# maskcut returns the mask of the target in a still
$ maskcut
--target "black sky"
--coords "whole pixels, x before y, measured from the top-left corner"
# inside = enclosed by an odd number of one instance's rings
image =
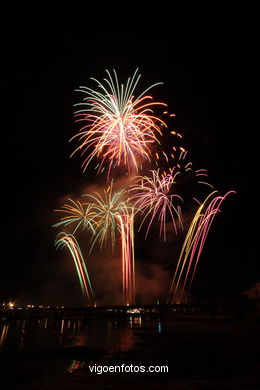
[[[2,36],[2,55],[1,90],[4,103],[2,137],[2,228],[0,298],[15,298],[26,301],[46,301],[52,294],[59,294],[63,302],[70,294],[79,294],[76,279],[70,280],[70,270],[63,266],[54,246],[55,233],[51,227],[54,220],[53,211],[65,195],[75,193],[95,180],[94,175],[81,173],[79,157],[68,158],[74,147],[67,142],[77,129],[73,121],[73,105],[79,100],[74,91],[79,85],[88,85],[90,77],[103,78],[105,69],[115,69],[123,81],[138,67],[142,76],[140,89],[162,80],[164,85],[153,90],[156,98],[167,103],[176,116],[175,125],[184,136],[195,167],[208,169],[209,180],[222,194],[233,189],[238,193],[226,201],[210,235],[202,257],[194,290],[199,296],[216,295],[226,296],[240,292],[260,278],[256,254],[255,227],[257,207],[253,145],[256,141],[256,132],[251,127],[251,97],[255,72],[255,60],[254,47],[250,34],[238,23],[230,23],[224,18],[211,26],[210,21],[200,29],[196,27],[187,32],[186,28],[141,32],[136,29],[120,34],[116,30],[108,33],[106,29],[94,33],[87,30],[80,34],[68,28],[50,30],[47,23],[25,29],[16,30],[16,34]]]

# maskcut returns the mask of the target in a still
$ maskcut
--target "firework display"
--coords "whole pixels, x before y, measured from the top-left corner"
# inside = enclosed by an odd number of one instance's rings
[[[138,232],[145,228],[145,240],[155,223],[159,226],[159,236],[165,243],[168,232],[181,233],[185,235],[178,260],[173,273],[173,277],[169,292],[168,303],[186,303],[198,266],[199,260],[214,218],[219,213],[221,204],[232,191],[227,192],[224,196],[219,196],[207,179],[207,169],[194,170],[192,162],[186,160],[188,151],[183,145],[183,138],[180,132],[168,129],[165,117],[173,118],[176,114],[169,114],[167,110],[158,114],[154,112],[165,108],[166,104],[154,101],[148,91],[160,83],[153,84],[140,94],[135,94],[141,76],[137,69],[124,85],[119,83],[116,71],[106,71],[107,77],[101,82],[93,78],[97,89],[82,86],[77,89],[83,96],[83,101],[75,105],[79,108],[75,113],[75,122],[80,125],[80,131],[70,139],[79,143],[72,155],[79,152],[83,158],[82,167],[84,172],[91,167],[100,175],[104,172],[106,184],[99,190],[84,194],[77,201],[71,198],[56,211],[63,214],[59,221],[52,226],[69,231],[59,233],[55,242],[57,248],[67,246],[71,252],[79,278],[82,291],[88,305],[94,304],[94,296],[86,266],[78,243],[74,235],[82,231],[88,238],[89,254],[96,245],[102,250],[110,240],[112,255],[115,248],[120,246],[122,278],[122,302],[126,305],[135,304],[135,259],[134,250],[135,226],[137,222]],[[197,206],[188,229],[183,224],[183,209],[185,209],[185,197],[182,193],[183,187],[187,188],[191,178],[208,191],[202,203],[196,201]],[[115,184],[123,183],[118,190],[114,190]],[[125,179],[120,182],[116,180],[119,175]],[[137,175],[142,170],[146,173]]]

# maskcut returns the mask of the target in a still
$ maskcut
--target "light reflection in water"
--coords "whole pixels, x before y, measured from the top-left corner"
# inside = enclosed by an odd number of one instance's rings
[[[107,324],[108,326],[108,332],[107,337],[108,335],[108,340],[112,339],[111,338],[112,332],[112,321],[110,320],[109,319]]]
[[[27,319],[23,320],[6,322],[0,325],[0,350],[11,351],[34,351],[50,349],[58,347],[83,346],[94,348],[106,349],[111,352],[122,351],[126,351],[133,348],[135,340],[135,329],[146,327],[152,327],[156,332],[161,333],[162,329],[161,322],[157,321],[152,322],[150,318],[145,318],[140,315],[131,315],[126,318],[88,319],[62,319],[44,318],[40,320]]]
[[[157,325],[157,332],[160,333],[162,332],[162,327],[160,319],[159,318]]]
[[[0,342],[0,348],[2,348],[5,344],[6,338],[8,333],[9,327],[9,323],[7,323],[3,325],[1,333]]]
[[[133,334],[131,330],[132,329],[126,328],[125,329],[121,329],[119,342],[119,350],[123,352],[127,351],[133,348]]]
[[[64,319],[62,319],[61,322],[61,329],[60,334],[63,335],[64,325]]]
[[[25,338],[26,330],[26,320],[23,320],[22,323],[22,328],[20,341],[19,350],[22,350],[23,348]]]
[[[75,336],[77,332],[77,325],[78,321],[75,321],[73,324],[73,336]]]
[[[60,334],[59,339],[59,344],[62,344],[63,338],[64,324],[64,319],[62,319],[61,322]]]

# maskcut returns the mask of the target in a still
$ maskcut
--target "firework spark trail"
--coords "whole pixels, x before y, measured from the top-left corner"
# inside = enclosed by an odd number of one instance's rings
[[[207,170],[205,169],[200,169],[195,171],[196,177],[200,178],[201,176],[206,177],[208,177]],[[199,185],[200,184],[204,184],[212,188],[213,189],[214,187],[209,183],[204,181],[198,180]]]
[[[109,187],[103,190],[103,196],[97,192],[93,193],[95,195],[89,194],[82,195],[90,200],[86,203],[91,209],[92,217],[95,222],[95,234],[90,250],[91,251],[94,246],[97,242],[99,243],[101,250],[106,240],[107,242],[109,235],[111,240],[112,250],[115,246],[116,238],[116,231],[119,230],[117,218],[118,215],[123,215],[127,214],[128,206],[124,201],[124,199],[126,192],[125,190],[121,190],[113,193],[113,181]]]
[[[177,233],[177,228],[175,220],[177,216],[179,226],[182,226],[180,205],[176,206],[175,207],[174,202],[175,199],[183,201],[179,195],[172,193],[172,188],[175,183],[176,176],[178,175],[178,171],[174,172],[176,168],[171,168],[168,173],[160,174],[159,170],[151,170],[151,176],[136,176],[137,184],[132,186],[131,190],[136,192],[130,198],[134,203],[134,207],[141,212],[144,216],[140,225],[139,230],[140,230],[146,219],[150,216],[150,220],[146,232],[146,239],[152,223],[157,216],[160,224],[160,236],[163,236],[165,242],[166,240],[166,217],[168,212],[170,216],[176,233]]]
[[[134,214],[133,207],[124,201],[127,192],[124,189],[113,193],[113,182],[109,187],[103,191],[103,196],[96,192],[95,195],[85,194],[91,201],[91,209],[94,214],[94,218],[96,225],[96,235],[92,243],[90,251],[98,241],[101,249],[110,236],[112,248],[114,250],[116,239],[116,233],[119,232],[121,239],[122,272],[123,298],[125,304],[133,304],[134,302],[135,291],[134,270]]]
[[[192,249],[196,248],[196,245],[194,245],[195,239],[199,237],[200,231],[200,227],[203,227],[203,222],[200,226],[200,220],[204,221],[203,220],[204,214],[203,216],[202,211],[208,200],[213,194],[218,191],[213,191],[204,201],[200,206],[194,216],[191,223],[187,233],[185,239],[178,262],[176,267],[175,272],[170,290],[170,295],[175,284],[175,289],[173,299],[176,299],[176,294],[179,293],[179,286],[182,274],[183,274],[185,266],[189,256]],[[186,275],[185,282],[192,263],[192,257],[191,257]],[[181,293],[181,297],[178,295],[178,301],[180,301],[183,294],[184,288]],[[179,272],[179,276],[176,284],[176,279]]]
[[[125,304],[130,305],[135,303],[135,276],[134,253],[134,211],[132,210],[131,214],[117,216],[120,226],[122,253],[122,270],[123,292],[123,298]]]
[[[101,158],[98,171],[100,173],[104,164],[108,162],[108,169],[107,178],[109,179],[110,173],[112,168],[117,166],[124,165],[129,175],[132,170],[138,172],[139,158],[150,161],[151,149],[151,144],[160,142],[157,138],[156,133],[162,134],[160,126],[167,127],[165,122],[153,114],[153,108],[156,106],[166,106],[165,103],[157,102],[153,102],[151,95],[145,95],[148,90],[161,83],[154,84],[148,88],[140,95],[135,99],[134,92],[141,75],[137,75],[138,68],[132,78],[128,78],[126,86],[119,84],[116,72],[113,69],[113,77],[107,70],[108,79],[104,79],[105,85],[93,78],[101,92],[94,90],[90,88],[81,86],[77,91],[82,92],[86,95],[83,103],[76,104],[85,107],[75,112],[76,122],[84,123],[79,132],[71,140],[77,137],[81,143],[72,154],[80,150],[82,151],[81,155],[87,154],[82,166],[85,170],[94,157]]]
[[[78,243],[76,239],[72,234],[69,234],[62,232],[57,235],[55,243],[57,249],[67,246],[73,258],[78,275],[83,295],[87,302],[87,305],[94,305],[94,295],[89,276],[85,263],[81,250]]]
[[[196,183],[205,185],[213,189],[213,186],[205,180],[208,176],[206,169],[198,169],[194,171],[193,167],[193,163],[191,161],[187,161],[188,150],[187,150],[182,146],[177,147],[172,145],[172,150],[166,154],[165,151],[156,151],[154,160],[157,167],[158,168],[163,171],[163,175],[165,176],[168,174],[167,171],[162,168],[166,162],[167,166],[171,159],[171,165],[178,169],[179,181],[180,183],[181,178],[187,178],[187,174],[193,175],[196,179]],[[182,138],[182,136],[174,131],[172,131],[171,134],[175,134]],[[202,177],[204,180],[201,180]]]
[[[168,301],[171,303],[175,303],[175,301],[182,302],[184,292],[190,276],[188,291],[190,291],[201,254],[209,231],[216,214],[220,212],[220,206],[229,194],[236,192],[234,191],[229,191],[223,196],[215,196],[207,206],[208,200],[218,191],[213,191],[198,208],[192,220],[184,241],[170,289]],[[182,286],[179,288],[180,284],[185,268],[186,266],[186,272]],[[205,207],[207,207],[204,213],[201,213]]]
[[[91,205],[77,201],[71,200],[73,199],[67,198],[71,204],[65,204],[60,207],[62,208],[55,211],[65,214],[58,223],[54,224],[53,227],[58,227],[62,226],[66,227],[71,224],[76,224],[73,234],[81,227],[83,230],[86,228],[90,229],[93,235],[95,234],[95,221],[93,218],[95,214],[91,209]]]

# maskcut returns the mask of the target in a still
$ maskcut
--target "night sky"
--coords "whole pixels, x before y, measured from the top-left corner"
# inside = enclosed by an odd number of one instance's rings
[[[2,220],[1,268],[0,279],[0,299],[15,299],[23,303],[39,303],[81,304],[81,293],[71,259],[56,252],[54,245],[55,231],[51,226],[57,217],[53,211],[65,197],[72,194],[79,196],[84,187],[94,184],[97,180],[94,174],[88,170],[83,174],[80,167],[81,161],[79,156],[68,158],[75,147],[67,142],[79,129],[73,121],[73,105],[81,100],[75,89],[80,85],[89,85],[91,76],[101,80],[105,75],[105,69],[115,69],[123,83],[138,66],[142,76],[139,86],[140,90],[158,81],[163,81],[163,86],[156,87],[152,93],[155,98],[168,104],[170,110],[176,114],[174,127],[182,133],[194,167],[207,169],[210,183],[223,194],[229,190],[234,190],[238,193],[229,197],[221,207],[222,212],[215,220],[202,256],[194,285],[193,294],[200,298],[216,296],[227,298],[239,294],[259,279],[256,252],[256,212],[258,205],[253,147],[256,142],[256,129],[250,124],[252,87],[254,78],[254,53],[250,39],[238,25],[229,26],[223,19],[220,24],[208,25],[200,31],[168,30],[164,33],[129,31],[119,35],[117,31],[90,33],[79,34],[71,29],[50,31],[46,24],[33,27],[2,39],[1,89],[4,110],[2,114],[2,162],[1,166]],[[138,259],[156,271],[163,257],[169,266],[170,244],[154,243],[155,236],[151,235],[150,241],[144,244],[142,234],[137,244]],[[103,279],[96,273],[96,279],[101,283]]]

